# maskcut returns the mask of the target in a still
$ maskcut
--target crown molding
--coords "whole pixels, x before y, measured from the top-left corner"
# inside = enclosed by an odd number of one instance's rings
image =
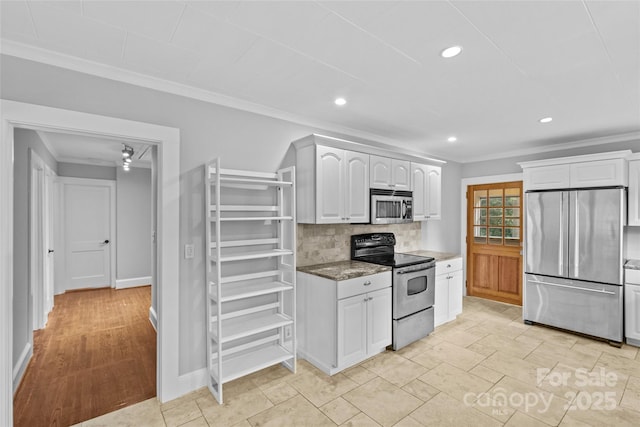
[[[471,160],[463,159],[457,160],[461,163],[466,163],[486,161],[522,156],[547,152],[566,150],[577,148],[615,143],[632,141],[636,140],[640,141],[640,131],[599,137],[585,139],[562,143],[554,144],[548,146],[536,147],[519,150],[504,152],[495,155],[479,156],[475,157]]]
[[[351,136],[396,147],[399,141],[376,134],[319,120],[315,120],[299,115],[274,108],[211,91],[151,76],[117,67],[83,59],[77,57],[6,39],[0,39],[0,54],[16,57],[91,75],[193,99],[282,120],[322,130]],[[423,154],[429,156],[428,152]]]

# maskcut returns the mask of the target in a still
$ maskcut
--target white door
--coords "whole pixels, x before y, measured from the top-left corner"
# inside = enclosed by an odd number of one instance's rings
[[[66,282],[66,290],[113,286],[112,279],[112,255],[114,244],[113,240],[114,208],[115,185],[112,181],[92,180],[76,180],[63,183],[64,193],[64,219]]]
[[[370,218],[369,211],[370,196],[369,193],[369,155],[357,152],[345,151],[346,173],[346,197],[345,202],[346,210],[345,215],[349,223],[368,223]]]
[[[333,223],[346,222],[344,211],[344,151],[322,146],[318,146],[316,155],[317,175],[317,183],[316,204],[317,214],[316,221],[318,224],[325,223]]]
[[[411,191],[411,185],[410,162],[401,160],[393,159],[392,162],[392,180],[391,187],[395,190]]]
[[[45,171],[46,165],[36,152],[30,149],[29,153],[30,159],[30,183],[29,192],[30,196],[29,211],[29,275],[30,293],[32,301],[32,322],[33,330],[44,328],[47,318],[48,312],[45,301],[47,298],[45,294],[45,271],[46,255],[44,197],[45,199]]]
[[[414,221],[421,221],[426,219],[427,211],[427,174],[425,165],[419,164],[411,163],[411,177],[413,185],[413,217]]]
[[[43,300],[45,317],[53,309],[54,301],[54,284],[55,272],[54,268],[55,240],[55,221],[54,214],[55,210],[54,205],[56,198],[56,185],[55,181],[56,177],[56,173],[47,166],[46,168],[44,186],[44,204],[43,208],[44,230],[44,296]]]
[[[441,167],[428,165],[426,166],[427,174],[427,182],[426,211],[425,213],[427,218],[432,219],[441,219],[441,184],[442,180],[441,173]]]
[[[370,155],[370,188],[378,188],[387,189],[391,188],[392,180],[392,160],[389,158],[372,155]]]
[[[367,318],[368,354],[371,355],[376,354],[381,350],[383,350],[392,343],[392,292],[390,287],[373,292],[368,293],[367,310]]]
[[[337,323],[338,339],[337,348],[338,354],[337,359],[337,364],[339,368],[350,366],[365,359],[367,354],[367,307],[366,294],[363,294],[338,300],[338,319]]]

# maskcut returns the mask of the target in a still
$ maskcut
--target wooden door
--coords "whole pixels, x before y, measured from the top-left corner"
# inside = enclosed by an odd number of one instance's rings
[[[467,192],[467,248],[468,253],[467,290],[469,295],[515,304],[522,305],[522,219],[523,215],[522,202],[522,181],[470,186]]]

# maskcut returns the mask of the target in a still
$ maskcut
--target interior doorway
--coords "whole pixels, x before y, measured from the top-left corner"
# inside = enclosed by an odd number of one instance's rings
[[[157,277],[158,291],[155,312],[163,314],[157,318],[158,344],[156,378],[158,398],[162,403],[186,392],[180,387],[178,363],[178,311],[174,303],[178,298],[178,241],[179,219],[178,205],[179,195],[179,129],[84,113],[10,101],[2,100],[1,117],[2,139],[0,145],[0,199],[8,201],[7,208],[0,210],[0,312],[0,383],[0,425],[13,425],[13,385],[15,380],[13,359],[15,352],[13,344],[13,239],[13,148],[15,128],[42,129],[57,131],[67,131],[79,134],[123,137],[154,144],[158,147],[157,196],[158,203],[157,214]]]
[[[467,295],[476,296],[522,306],[522,222],[523,212],[522,181],[469,185],[466,192],[467,200]]]

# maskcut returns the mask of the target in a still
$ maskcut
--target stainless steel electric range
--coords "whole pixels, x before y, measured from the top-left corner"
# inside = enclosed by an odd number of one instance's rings
[[[396,241],[393,233],[370,233],[351,236],[351,259],[366,262],[392,267],[392,301],[393,332],[392,349],[397,350],[409,344],[426,336],[433,331],[434,327],[435,264],[434,258],[401,253],[396,253],[394,248]]]

